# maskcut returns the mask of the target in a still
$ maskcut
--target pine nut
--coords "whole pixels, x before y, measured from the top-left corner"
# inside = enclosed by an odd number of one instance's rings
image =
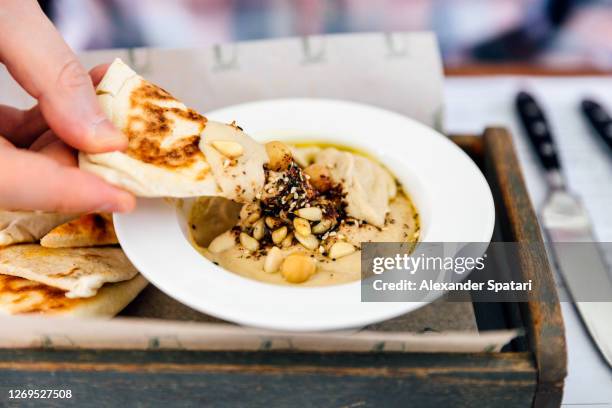
[[[333,223],[331,219],[327,218],[325,218],[311,228],[311,229],[314,234],[322,234],[329,230],[331,228],[332,224]]]
[[[314,235],[310,234],[306,236],[300,235],[301,234],[296,234],[295,236],[299,243],[307,249],[312,250],[313,250],[317,249],[319,245],[319,241]]]
[[[218,141],[210,141],[211,145],[220,153],[226,157],[232,159],[239,157],[244,153],[244,149],[242,145],[238,143],[233,141],[220,140]]]
[[[288,230],[289,229],[285,226],[282,227],[277,229],[272,232],[272,239],[275,244],[280,244],[287,236]]]
[[[239,239],[242,246],[250,252],[254,252],[258,250],[259,248],[259,243],[256,239],[245,233],[240,233]]]
[[[303,218],[309,221],[320,221],[322,218],[323,214],[321,208],[317,207],[307,207],[296,210],[296,214],[300,217]]]
[[[215,238],[211,241],[208,247],[208,250],[213,253],[220,253],[225,251],[235,246],[235,240],[234,236],[230,231],[226,231]]]
[[[329,253],[330,250],[333,245],[338,242],[338,241],[337,237],[333,236],[330,236],[323,240],[322,245],[327,253]]]
[[[240,212],[240,218],[244,224],[248,226],[254,224],[257,220],[261,218],[261,209],[259,205],[255,203],[248,203],[243,205]]]
[[[331,246],[328,256],[333,259],[338,259],[345,256],[349,255],[355,252],[356,248],[352,244],[345,242],[337,242]]]
[[[264,263],[264,271],[268,273],[274,273],[278,271],[283,260],[283,256],[282,252],[278,247],[274,246],[269,250]]]
[[[302,218],[296,217],[293,221],[293,225],[295,230],[298,235],[307,236],[311,234],[311,229],[310,225],[308,221]]]
[[[292,246],[293,242],[294,234],[291,232],[282,240],[281,245],[283,248],[287,248],[291,246]]]
[[[303,283],[316,273],[316,261],[305,254],[295,253],[286,257],[282,263],[280,269],[282,275],[289,283]]]
[[[265,235],[266,230],[264,220],[260,218],[260,219],[256,221],[253,227],[253,232],[252,234],[254,238],[258,241],[262,239]]]
[[[265,222],[268,227],[272,230],[275,230],[279,228],[283,223],[281,219],[279,218],[274,217],[270,216],[266,216],[268,217],[265,217]]]
[[[286,170],[289,166],[293,160],[291,151],[289,147],[283,143],[278,141],[272,141],[265,144],[266,151],[269,159],[268,167],[274,171],[279,171]]]

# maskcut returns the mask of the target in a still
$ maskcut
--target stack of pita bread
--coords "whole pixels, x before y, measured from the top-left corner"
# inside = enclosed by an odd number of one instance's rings
[[[57,316],[90,317],[111,317],[117,314],[143,290],[148,283],[133,266],[118,246],[110,214],[89,214],[80,216],[37,212],[18,212],[0,211],[0,314],[39,314]]]

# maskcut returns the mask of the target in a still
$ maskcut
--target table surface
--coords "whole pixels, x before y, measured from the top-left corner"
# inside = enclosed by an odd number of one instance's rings
[[[522,66],[478,66],[446,70],[447,77],[445,85],[445,126],[448,133],[480,133],[484,127],[495,125],[506,126],[512,131],[530,195],[536,209],[540,207],[546,194],[546,187],[540,170],[521,131],[513,110],[513,99],[519,89],[527,89],[536,95],[546,110],[552,127],[560,145],[561,160],[566,164],[565,172],[570,186],[584,201],[593,220],[595,232],[601,242],[612,242],[612,213],[609,209],[612,202],[612,153],[602,150],[578,112],[577,105],[582,97],[588,95],[596,98],[612,109],[612,75],[593,70],[553,71]],[[568,374],[563,401],[563,406],[587,406],[612,407],[612,371],[604,362],[585,331],[572,304],[563,302],[562,307],[565,322],[568,347]],[[608,254],[608,260],[612,263],[612,254]],[[560,285],[559,290],[566,290]]]

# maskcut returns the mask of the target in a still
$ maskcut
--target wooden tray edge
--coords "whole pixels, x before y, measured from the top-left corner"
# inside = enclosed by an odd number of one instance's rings
[[[508,218],[507,225],[516,242],[533,244],[541,248],[536,252],[527,250],[520,262],[524,281],[532,279],[536,287],[547,301],[532,301],[522,304],[522,309],[525,320],[528,324],[527,333],[530,344],[534,351],[539,378],[539,393],[547,399],[557,393],[559,403],[561,398],[564,380],[567,374],[567,351],[564,324],[551,266],[547,256],[537,217],[527,191],[510,133],[505,128],[487,128],[484,133],[485,165],[487,171],[495,175],[499,190],[500,204]]]

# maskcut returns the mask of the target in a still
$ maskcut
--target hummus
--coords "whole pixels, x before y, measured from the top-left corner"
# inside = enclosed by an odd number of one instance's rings
[[[316,264],[316,271],[300,282],[300,286],[322,286],[352,282],[361,279],[361,243],[366,242],[416,242],[419,235],[419,216],[409,197],[387,170],[374,160],[358,153],[334,147],[310,146],[291,147],[294,160],[287,169],[280,171],[266,170],[266,182],[263,190],[255,201],[243,206],[222,197],[201,197],[193,205],[190,217],[190,230],[193,243],[205,257],[225,269],[245,277],[274,284],[297,284],[277,265],[270,268],[270,256],[286,259],[291,254],[303,254]],[[300,233],[303,227],[309,232],[308,236]]]

